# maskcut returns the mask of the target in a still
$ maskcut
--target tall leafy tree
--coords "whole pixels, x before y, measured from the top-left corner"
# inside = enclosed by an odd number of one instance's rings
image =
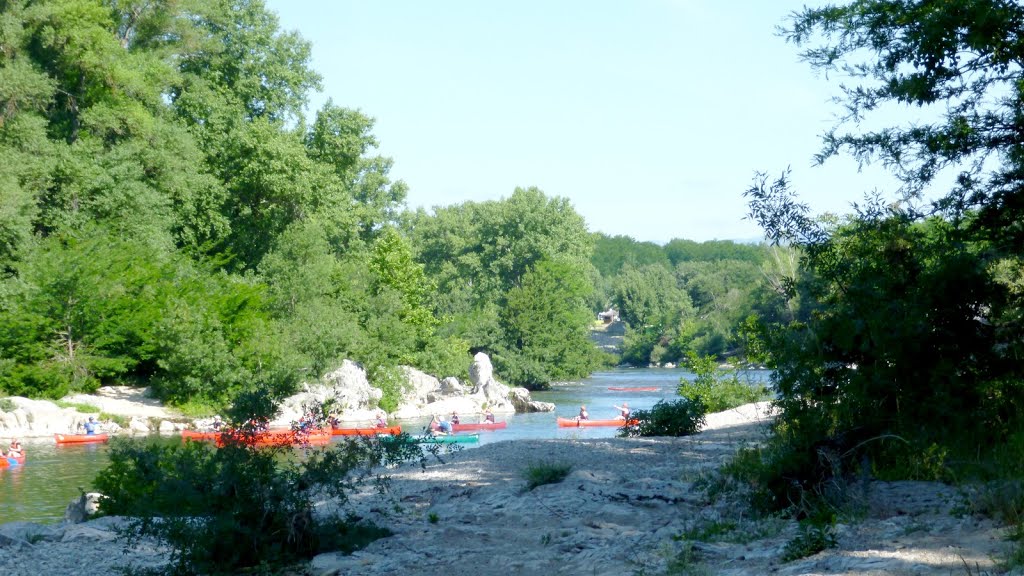
[[[588,279],[592,241],[583,220],[564,198],[549,198],[536,188],[517,188],[508,199],[479,203],[472,202],[436,209],[433,215],[419,210],[404,223],[426,273],[438,285],[437,308],[453,320],[442,332],[467,339],[472,349],[491,351],[501,373],[515,383],[536,385],[540,378],[533,375],[557,373],[549,358],[535,350],[528,357],[522,354],[522,341],[507,332],[508,324],[503,320],[512,290],[523,287],[526,275],[540,262],[551,261],[565,266],[575,277]],[[589,319],[572,317],[573,327],[556,327],[554,318],[546,321],[551,330],[576,329],[587,324]],[[528,370],[518,363],[528,358],[541,364]]]
[[[587,307],[587,297],[592,288],[587,278],[578,274],[578,269],[566,263],[542,260],[525,274],[520,284],[508,292],[506,310],[502,317],[502,324],[514,352],[521,360],[515,365],[524,367],[522,376],[514,379],[535,388],[546,388],[551,381],[576,379],[588,375],[597,362],[597,351],[589,340],[588,327],[591,315]]]
[[[1024,236],[1022,227],[1024,87],[1024,5],[994,0],[960,2],[856,0],[840,5],[806,9],[794,14],[783,34],[806,50],[801,54],[816,70],[850,76],[838,99],[848,113],[825,137],[818,161],[846,152],[861,162],[881,162],[900,180],[903,202],[893,205],[869,196],[850,218],[835,222],[816,221],[789,190],[787,174],[772,183],[763,175],[750,190],[751,210],[773,240],[795,244],[802,253],[800,273],[788,283],[787,293],[800,296],[799,321],[777,329],[770,340],[785,423],[777,430],[786,446],[773,458],[777,473],[772,482],[779,503],[794,497],[793,486],[807,488],[861,458],[874,459],[877,469],[905,476],[930,472],[927,463],[955,450],[976,457],[1005,443],[1019,429],[1022,334],[1018,285]],[[874,129],[866,122],[877,109],[923,110],[901,123]],[[833,450],[832,470],[822,470],[821,448]]]

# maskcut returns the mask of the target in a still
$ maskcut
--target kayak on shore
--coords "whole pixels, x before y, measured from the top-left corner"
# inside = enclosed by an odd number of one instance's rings
[[[86,434],[54,434],[55,440],[57,444],[72,444],[99,443],[106,442],[110,439],[108,434],[102,433],[104,434],[94,434],[90,435]]]
[[[621,427],[627,424],[625,420],[621,419],[592,420],[578,420],[574,418],[569,418],[557,417],[557,425],[560,427],[597,427],[608,426]],[[638,420],[630,420],[628,424],[633,425],[637,424]]]
[[[467,423],[452,424],[453,432],[479,430],[493,430],[504,429],[508,426],[506,421],[499,422]],[[437,430],[440,428],[434,422],[432,429]]]
[[[400,425],[385,427],[354,427],[350,428],[340,427],[332,428],[331,434],[337,436],[366,436],[389,435],[396,435],[401,434],[402,430]]]
[[[653,392],[661,390],[659,387],[608,387],[608,390],[613,391],[619,391],[642,392]]]

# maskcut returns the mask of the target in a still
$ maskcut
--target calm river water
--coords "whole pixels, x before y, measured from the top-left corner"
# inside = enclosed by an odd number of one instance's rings
[[[615,436],[617,430],[612,427],[579,428],[557,428],[556,416],[571,417],[576,415],[581,404],[586,405],[592,419],[613,418],[618,412],[612,407],[626,401],[632,409],[649,409],[659,400],[677,399],[676,388],[681,378],[693,376],[683,369],[616,369],[597,373],[582,381],[556,385],[550,391],[532,393],[533,399],[555,403],[555,413],[497,415],[509,422],[507,429],[481,433],[479,445],[506,440],[548,438],[598,438]],[[15,521],[55,522],[61,520],[67,503],[82,490],[89,491],[94,477],[107,463],[107,445],[56,446],[52,438],[30,438],[23,441],[29,458],[24,466],[0,470],[0,524]],[[423,421],[399,421],[405,431],[416,433],[427,423]],[[611,391],[608,387],[657,387],[655,392],[633,392]],[[751,371],[746,374],[754,382],[766,381],[768,372]],[[153,442],[180,442],[178,437],[151,437]],[[465,444],[470,450],[474,444]]]

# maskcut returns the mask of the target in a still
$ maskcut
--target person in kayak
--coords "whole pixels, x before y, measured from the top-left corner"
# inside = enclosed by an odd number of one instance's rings
[[[484,423],[495,423],[495,417],[493,413],[489,408],[485,408],[482,415]]]
[[[381,411],[378,411],[374,423],[376,428],[387,428],[387,422],[385,418],[385,414]]]
[[[19,458],[23,455],[23,450],[22,446],[20,442],[17,438],[12,438],[7,452],[6,456],[12,458]]]
[[[587,410],[585,405],[581,405],[579,413],[576,419],[577,421],[584,420],[589,420],[589,414]]]
[[[441,418],[438,414],[434,414],[428,427],[431,432],[432,433],[440,435],[449,435],[453,433],[452,423]]]
[[[460,420],[458,415],[456,411],[453,411],[450,420],[451,424],[459,424]]]
[[[86,435],[95,435],[98,425],[95,421],[94,417],[90,416],[88,419],[88,421],[83,424],[84,430],[85,428]]]
[[[620,414],[616,417],[617,419],[628,420],[630,417],[631,412],[628,406],[628,403],[624,402],[622,406],[612,406],[616,409],[620,411]]]

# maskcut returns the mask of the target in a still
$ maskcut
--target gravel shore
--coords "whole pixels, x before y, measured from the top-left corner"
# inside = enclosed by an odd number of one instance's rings
[[[782,562],[787,545],[800,538],[800,528],[793,520],[753,518],[738,501],[710,500],[703,488],[716,477],[712,473],[740,447],[763,440],[768,404],[761,403],[710,416],[702,433],[686,438],[515,440],[471,448],[430,463],[425,471],[411,464],[391,471],[391,490],[383,496],[369,490],[352,495],[350,511],[395,531],[393,536],[379,540],[353,555],[323,554],[309,563],[309,575],[358,575],[429,576],[457,571],[519,575],[636,574],[838,574],[851,575],[918,574],[933,575],[1001,573],[996,560],[1006,553],[1005,530],[989,519],[953,512],[964,507],[963,493],[946,485],[917,482],[872,482],[865,493],[864,510],[856,519],[842,519],[834,528],[836,547],[794,561]],[[76,525],[44,526],[21,523],[0,525],[0,575],[33,576],[79,572],[107,573],[128,562],[158,566],[160,551],[148,546],[123,553],[110,528],[118,520],[107,518]],[[565,466],[570,471],[563,481],[526,490],[525,472],[536,466]],[[321,512],[330,512],[330,503],[322,503]]]

